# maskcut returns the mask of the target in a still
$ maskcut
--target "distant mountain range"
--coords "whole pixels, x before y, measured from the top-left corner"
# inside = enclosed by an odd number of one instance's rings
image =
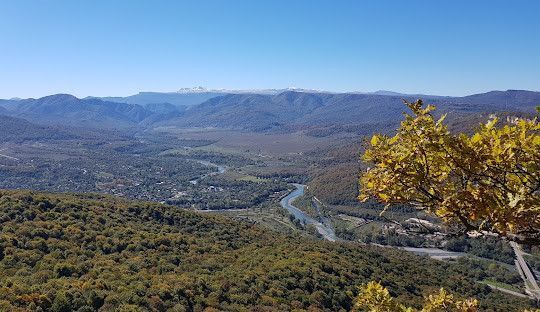
[[[184,88],[180,89],[176,92],[141,92],[137,94],[125,97],[104,97],[98,98],[105,101],[109,101],[123,103],[144,105],[149,104],[157,104],[168,103],[181,108],[192,106],[203,103],[205,101],[218,96],[230,94],[255,94],[276,95],[288,91],[311,93],[321,93],[322,91],[307,89],[294,88],[278,89],[261,89],[239,90],[217,89],[207,89],[203,87],[196,87],[192,88]],[[90,98],[97,98],[95,97],[87,97]]]
[[[209,90],[203,87],[199,86],[200,87],[186,88],[181,88],[176,92],[185,94],[192,93],[208,93],[233,94],[269,94],[273,95],[288,91],[300,92],[311,93],[331,93],[333,92],[324,91],[313,89],[306,89],[302,88],[290,87],[282,89],[239,89],[211,89]]]
[[[415,95],[397,94],[387,91],[364,94],[360,93],[330,93],[308,90],[282,91],[270,89],[255,93],[235,93],[197,88],[171,93],[147,92],[124,98],[91,98],[79,99],[71,95],[59,94],[36,99],[21,99],[0,100],[0,114],[29,120],[39,124],[54,124],[98,128],[151,128],[159,126],[198,127],[211,127],[260,131],[300,129],[309,129],[315,127],[362,127],[370,130],[396,125],[405,110],[402,99],[412,100],[421,97],[427,102],[437,105],[440,112],[452,112],[457,116],[477,113],[512,112],[533,113],[536,106],[540,105],[540,92],[518,90],[496,91],[462,97],[446,97],[427,95]]]
[[[167,103],[179,107],[184,107],[196,105],[214,97],[226,94],[219,92],[197,92],[189,93],[173,92],[169,93],[153,92],[141,92],[137,94],[125,97],[102,97],[101,100],[122,103],[143,105],[150,104],[160,104]]]
[[[152,104],[160,104],[167,103],[181,108],[198,105],[212,98],[219,96],[232,94],[253,95],[277,95],[286,92],[290,92],[323,94],[339,94],[336,92],[332,92],[310,89],[306,89],[290,87],[283,89],[251,89],[241,90],[219,89],[208,89],[199,86],[191,88],[182,88],[175,92],[141,92],[134,95],[123,97],[103,97],[97,98],[107,101],[122,103],[143,105]],[[445,98],[442,96],[438,96],[418,94],[406,94],[390,91],[381,90],[373,92],[346,92],[349,94],[365,94],[395,96],[413,96],[421,98],[427,97],[434,98],[438,97]],[[87,97],[86,99],[96,98],[98,97]]]

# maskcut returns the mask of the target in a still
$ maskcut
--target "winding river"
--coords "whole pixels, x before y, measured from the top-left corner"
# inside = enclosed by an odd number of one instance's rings
[[[296,189],[283,198],[280,202],[281,206],[286,209],[297,219],[301,222],[308,225],[314,225],[317,230],[326,240],[334,242],[338,239],[332,227],[327,220],[328,219],[322,217],[323,222],[318,221],[304,213],[303,211],[296,207],[291,204],[297,198],[303,195],[306,187],[306,185],[300,184],[293,184],[296,188]]]
[[[227,167],[223,165],[216,164],[208,161],[203,160],[191,159],[191,160],[201,164],[208,167],[213,167],[217,168],[217,172],[213,172],[206,174],[205,174],[198,178],[194,180],[188,181],[193,184],[195,184],[194,185],[198,183],[198,181],[208,176],[210,176],[220,174],[224,174],[227,169]]]
[[[319,221],[309,216],[298,208],[292,205],[292,202],[297,198],[303,195],[306,187],[306,185],[300,184],[292,184],[297,188],[291,192],[280,201],[281,206],[286,209],[297,219],[304,224],[309,225],[313,225],[317,230],[326,240],[333,242],[338,239],[328,219],[321,215],[320,209],[317,204],[316,209],[319,215]],[[189,181],[193,184],[197,184],[200,179],[210,175],[221,174],[225,172],[227,168],[221,165],[215,164],[211,162],[202,160],[193,160],[206,166],[217,168],[217,172],[213,172],[209,174],[206,174],[195,180]],[[217,210],[208,210],[214,212]],[[223,210],[227,212],[232,210]]]
[[[217,174],[220,174],[225,173],[226,169],[226,166],[213,163],[209,161],[201,160],[193,160],[201,164],[210,167],[214,167],[218,169]],[[215,172],[214,174],[216,174]]]

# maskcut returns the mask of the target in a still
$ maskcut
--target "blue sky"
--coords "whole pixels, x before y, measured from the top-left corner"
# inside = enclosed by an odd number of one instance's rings
[[[21,97],[37,97],[55,93],[69,93],[79,96],[129,95],[141,91],[173,91],[181,88],[201,85],[210,88],[229,88],[233,89],[298,87],[342,91],[373,91],[382,89],[402,92],[450,95],[463,95],[491,90],[519,89],[540,90],[540,1],[446,1],[440,0],[410,1],[299,1],[234,1],[136,1],[132,0],[94,1],[71,0],[55,1],[0,0],[0,98]]]

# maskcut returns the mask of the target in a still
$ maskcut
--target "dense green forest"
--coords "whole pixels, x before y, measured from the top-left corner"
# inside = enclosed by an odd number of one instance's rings
[[[492,291],[476,281],[503,277],[502,268],[487,268],[478,262],[463,260],[453,263],[436,261],[402,252],[350,243],[332,243],[280,235],[246,223],[241,223],[217,216],[198,214],[155,203],[127,201],[103,195],[79,195],[49,194],[26,191],[0,191],[0,311],[167,311],[248,311],[348,311],[357,292],[357,286],[371,280],[381,281],[400,302],[417,306],[424,294],[442,287],[466,297],[473,296],[481,299],[487,310],[510,310],[529,306],[529,302]]]

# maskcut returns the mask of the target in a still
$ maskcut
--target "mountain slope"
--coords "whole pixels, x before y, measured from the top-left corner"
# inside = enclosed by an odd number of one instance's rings
[[[403,96],[368,94],[339,94],[295,92],[289,91],[274,95],[246,94],[226,95],[213,98],[199,105],[189,108],[181,118],[175,118],[162,123],[168,125],[186,127],[212,127],[263,130],[292,127],[301,128],[325,125],[341,126],[350,125],[363,125],[372,130],[382,127],[394,127],[402,117],[402,113],[406,110],[401,99],[415,100],[414,96]],[[423,100],[438,106],[438,113],[453,112],[455,116],[474,113],[491,113],[500,111],[523,112],[531,113],[540,102],[540,92],[508,90],[510,91],[497,91],[465,97],[448,97],[428,96]]]
[[[201,87],[196,87],[192,88],[183,88],[176,92],[140,92],[137,94],[125,97],[101,97],[102,100],[123,103],[143,105],[149,104],[164,103],[172,104],[178,107],[188,107],[200,104],[212,98],[229,94],[260,95],[276,95],[287,91],[291,91],[307,93],[318,93],[322,91],[295,88],[277,89],[264,89],[242,90],[212,89],[208,89]]]
[[[79,99],[71,95],[59,94],[37,99],[15,100],[0,100],[0,107],[7,108],[0,113],[23,118],[39,123],[70,125],[79,127],[112,128],[167,126],[186,127],[210,127],[265,131],[273,130],[289,131],[306,129],[320,134],[345,131],[363,134],[394,129],[406,109],[401,99],[415,100],[416,96],[408,95],[403,96],[372,94],[304,92],[287,91],[277,94],[224,94],[205,92],[164,94],[165,96],[178,99],[182,97],[212,97],[199,104],[174,104],[166,98],[152,98],[159,102],[146,103],[142,105],[112,102],[94,98]],[[438,106],[438,113],[452,112],[451,118],[459,119],[465,116],[470,119],[470,114],[480,114],[502,112],[533,113],[535,107],[540,104],[540,92],[509,90],[491,92],[463,97],[451,97],[425,96],[424,101]],[[141,103],[147,101],[145,93],[140,93]]]
[[[202,103],[207,100],[217,96],[223,95],[225,93],[217,92],[198,92],[188,93],[172,92],[168,93],[154,92],[139,92],[141,93],[125,97],[101,97],[102,100],[122,103],[144,105],[149,104],[168,103],[178,107],[186,107],[196,105]]]
[[[0,116],[0,142],[23,142],[29,140],[62,140],[76,138],[76,135],[59,127],[38,125],[31,123],[24,119],[1,115]]]
[[[484,299],[487,308],[505,310],[528,306],[528,302],[490,291],[488,287],[475,282],[476,275],[495,279],[493,271],[484,272],[467,261],[455,264],[436,261],[402,252],[353,244],[330,243],[280,235],[248,224],[240,223],[216,216],[197,214],[154,203],[126,201],[106,196],[83,194],[79,195],[47,194],[25,191],[0,191],[0,284],[3,290],[0,294],[0,309],[8,311],[36,310],[71,311],[102,311],[147,310],[202,311],[207,308],[231,311],[290,311],[294,309],[320,311],[348,311],[358,285],[369,280],[377,280],[388,286],[401,302],[414,304],[421,300],[422,294],[444,287],[465,296],[476,296]]]
[[[184,126],[201,127],[210,126],[245,129],[262,130],[292,122],[306,113],[322,106],[323,98],[319,95],[307,93],[287,92],[276,95],[246,95],[234,94],[217,97],[209,100],[199,105],[186,110],[185,114],[180,118],[169,121],[166,123]]]
[[[10,115],[27,119],[45,124],[57,123],[55,124],[69,125],[83,127],[124,127],[135,126],[140,122],[151,115],[153,113],[139,105],[128,104],[103,101],[99,99],[79,99],[71,95],[65,94],[58,94],[36,99],[29,99],[13,101],[4,101],[3,106],[8,110]]]
[[[448,103],[459,106],[461,104],[467,105],[472,105],[486,109],[503,110],[527,112],[533,112],[536,106],[540,105],[540,92],[521,90],[508,90],[506,91],[494,91],[457,98],[452,98]]]

